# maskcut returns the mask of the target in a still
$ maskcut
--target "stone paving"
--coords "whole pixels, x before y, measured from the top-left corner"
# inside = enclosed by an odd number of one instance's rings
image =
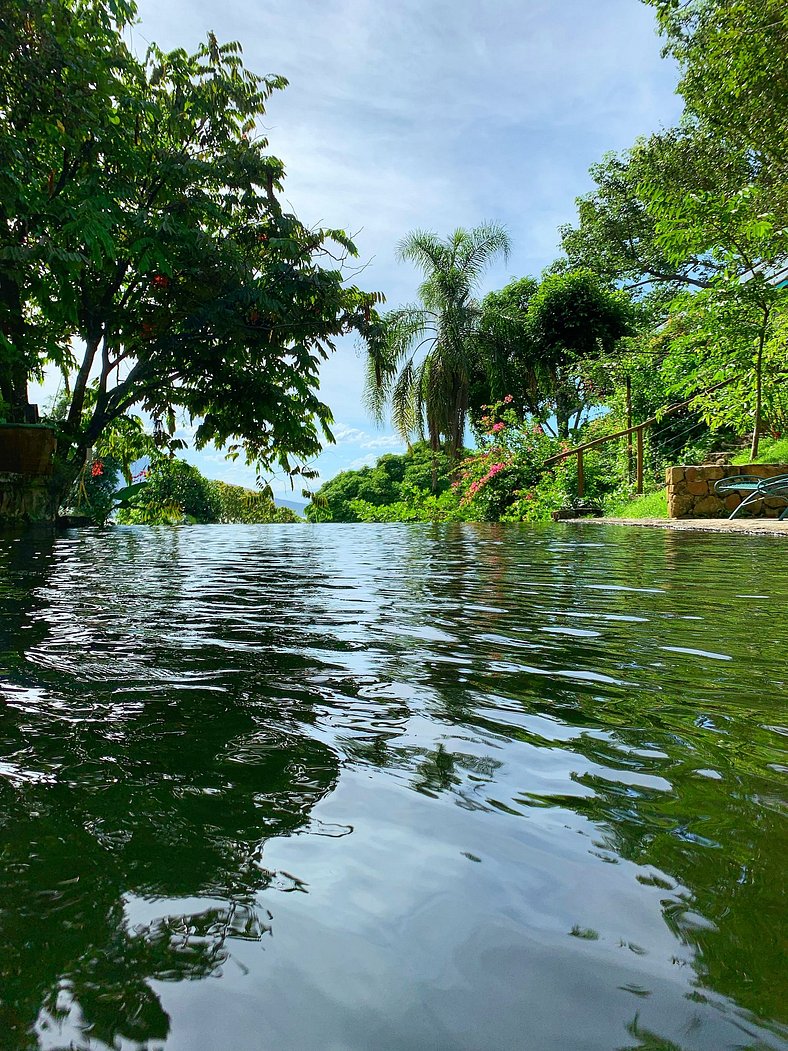
[[[762,518],[736,519],[672,519],[650,518],[644,519],[622,518],[581,518],[566,520],[564,524],[575,526],[597,526],[614,525],[652,527],[681,531],[699,531],[751,535],[788,536],[788,518],[782,521]]]

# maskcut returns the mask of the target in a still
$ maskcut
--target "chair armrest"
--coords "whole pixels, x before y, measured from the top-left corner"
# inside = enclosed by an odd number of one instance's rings
[[[740,489],[744,489],[748,491],[752,491],[760,486],[765,479],[759,476],[753,475],[738,475],[723,478],[716,481],[714,486],[715,492],[719,493],[726,492],[734,492]]]
[[[768,478],[763,479],[763,483],[762,488],[770,493],[774,490],[774,495],[780,495],[784,492],[788,498],[788,474],[784,474]]]

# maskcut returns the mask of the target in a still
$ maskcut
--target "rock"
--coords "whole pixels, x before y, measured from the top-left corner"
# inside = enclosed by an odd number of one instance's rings
[[[692,512],[694,517],[721,517],[724,513],[724,505],[721,499],[716,496],[709,495],[697,501]]]
[[[668,506],[669,517],[674,518],[682,518],[688,516],[695,502],[695,498],[689,495],[669,495]]]
[[[694,496],[705,496],[709,494],[709,485],[707,481],[700,479],[693,481],[689,481],[686,486],[688,493]]]

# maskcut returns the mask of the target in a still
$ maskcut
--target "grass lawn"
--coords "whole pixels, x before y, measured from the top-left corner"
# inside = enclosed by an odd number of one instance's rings
[[[732,458],[733,464],[738,465],[752,463],[788,463],[788,438],[777,439],[765,438],[761,440],[759,447],[759,455],[753,462],[748,451],[740,452]]]
[[[632,499],[613,502],[605,506],[605,513],[607,517],[635,518],[668,518],[667,495],[664,487],[656,491],[638,496]]]

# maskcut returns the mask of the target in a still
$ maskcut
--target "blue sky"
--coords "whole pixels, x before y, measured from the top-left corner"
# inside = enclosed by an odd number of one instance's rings
[[[239,39],[249,68],[286,75],[291,87],[272,97],[264,124],[272,152],[287,164],[286,199],[303,221],[341,227],[353,233],[365,268],[356,283],[385,293],[388,307],[414,299],[417,273],[394,259],[397,241],[412,228],[428,228],[442,235],[490,219],[506,225],[514,245],[510,260],[487,273],[483,292],[525,274],[537,275],[557,254],[557,227],[574,216],[574,198],[591,187],[587,168],[606,151],[626,148],[637,136],[676,122],[680,111],[674,67],[661,57],[652,10],[633,0],[250,0],[138,0],[141,21],[132,34],[139,53],[153,40],[166,48],[195,46],[212,29],[221,40]],[[379,431],[366,416],[361,402],[362,364],[354,341],[348,338],[322,370],[322,396],[335,413],[337,442],[316,461],[322,480],[402,447],[388,426]],[[214,452],[186,454],[209,476],[250,484],[255,472]]]

